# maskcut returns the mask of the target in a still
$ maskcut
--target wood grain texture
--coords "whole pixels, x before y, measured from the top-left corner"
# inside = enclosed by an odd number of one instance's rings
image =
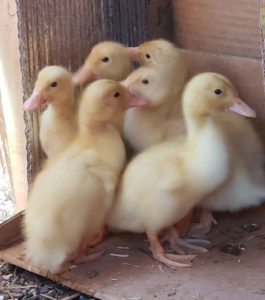
[[[21,211],[21,212],[17,214],[11,218],[0,225],[0,250],[2,250],[23,240],[22,225],[23,218],[24,214],[24,211]]]
[[[62,1],[48,0],[33,1],[29,0],[16,0],[18,9],[19,32],[22,76],[23,80],[24,100],[31,94],[38,71],[44,66],[52,64],[65,66],[70,70],[75,70],[81,65],[93,45],[103,40],[114,40],[130,46],[137,45],[148,38],[152,38],[166,36],[167,30],[163,30],[167,25],[170,12],[170,1],[156,0],[125,0],[66,0]],[[39,112],[26,114],[27,134],[28,166],[29,182],[31,182],[35,173],[39,170],[43,156],[39,142]]]

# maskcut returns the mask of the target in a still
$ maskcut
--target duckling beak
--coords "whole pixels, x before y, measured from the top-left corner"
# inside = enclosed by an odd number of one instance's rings
[[[129,92],[130,94],[128,104],[127,103],[128,108],[139,107],[148,105],[150,103],[149,99],[148,99],[143,96],[139,94],[134,94],[130,92]]]
[[[87,63],[86,63],[78,69],[73,75],[72,78],[72,82],[73,80],[74,85],[82,85],[86,83],[87,82],[92,80],[94,76],[94,74],[92,70],[92,67]]]
[[[139,61],[141,53],[139,47],[127,47],[126,50],[128,56],[130,60],[135,61]]]
[[[46,99],[45,99],[40,91],[33,91],[32,95],[25,101],[23,106],[25,111],[30,111],[35,109],[41,105],[42,104],[46,102]]]
[[[143,96],[139,94],[134,93],[132,92],[128,89],[130,84],[129,83],[126,79],[122,81],[120,81],[120,84],[126,88],[129,94],[128,108],[139,107],[148,105],[150,102],[150,100]]]
[[[234,98],[233,104],[226,109],[226,111],[232,112],[243,115],[243,116],[255,118],[256,116],[256,112],[251,108],[242,100],[239,98]]]

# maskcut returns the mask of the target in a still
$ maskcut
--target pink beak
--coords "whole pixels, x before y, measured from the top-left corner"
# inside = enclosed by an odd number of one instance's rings
[[[42,104],[46,102],[46,100],[42,95],[40,91],[33,91],[32,95],[25,101],[23,106],[25,111],[30,111],[35,109],[41,105]]]
[[[256,112],[251,108],[242,100],[239,98],[234,98],[234,100],[233,104],[226,109],[226,111],[233,112],[244,116],[249,117],[255,118],[256,116]]]
[[[86,83],[87,82],[92,80],[94,76],[94,74],[92,70],[92,67],[87,63],[86,63],[78,69],[73,75],[72,78],[74,85],[82,85]]]
[[[140,57],[141,54],[140,49],[139,47],[127,47],[126,50],[128,56],[130,60],[135,61],[139,61]]]
[[[150,100],[143,96],[139,94],[136,94],[128,90],[129,84],[127,80],[122,80],[124,81],[120,81],[120,84],[124,86],[128,91],[130,95],[129,94],[128,108],[139,107],[148,105],[150,102]]]
[[[128,108],[140,107],[148,105],[150,102],[150,100],[141,95],[131,94],[131,96],[128,103]]]

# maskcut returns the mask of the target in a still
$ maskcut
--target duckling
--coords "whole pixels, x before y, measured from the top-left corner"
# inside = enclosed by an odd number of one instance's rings
[[[227,78],[215,73],[202,73],[191,79],[185,88],[182,99],[184,116],[188,132],[184,138],[176,141],[164,142],[149,148],[136,156],[129,164],[125,170],[120,184],[117,198],[107,217],[107,225],[116,230],[124,230],[139,233],[146,232],[154,258],[171,267],[189,267],[194,256],[186,256],[166,253],[158,238],[159,233],[164,229],[169,228],[184,217],[195,205],[199,204],[202,199],[221,185],[228,179],[230,164],[230,153],[226,138],[220,129],[216,118],[225,111],[228,115],[231,111],[251,117],[255,117],[255,112],[241,100],[232,84]],[[178,241],[177,232],[173,227],[172,234],[172,239]]]
[[[201,221],[199,225],[193,227],[193,233],[197,228],[197,233],[204,234],[210,231],[212,224],[218,224],[210,211],[227,211],[234,212],[242,209],[260,205],[265,199],[265,174],[264,165],[265,159],[263,146],[260,138],[249,120],[239,115],[233,114],[222,114],[218,121],[224,133],[229,140],[231,156],[231,169],[229,177],[230,179],[218,189],[209,195],[200,203],[200,207],[204,209],[201,217]]]
[[[61,267],[69,260],[75,259],[79,262],[88,260],[97,257],[101,252],[79,257],[87,244],[101,228],[112,203],[114,191],[117,184],[119,175],[124,165],[125,159],[124,145],[118,131],[109,123],[115,114],[130,107],[139,105],[138,99],[117,82],[110,80],[100,80],[93,83],[86,88],[82,97],[78,113],[78,131],[71,143],[49,164],[38,174],[33,184],[24,218],[24,230],[26,242],[26,257],[36,265],[53,273],[59,272]]]
[[[41,146],[48,158],[49,157],[54,156],[62,150],[69,142],[73,137],[76,131],[75,113],[74,104],[74,87],[72,81],[71,73],[62,67],[58,66],[47,66],[40,71],[37,78],[32,95],[24,103],[24,110],[29,111],[33,110],[43,104],[47,104],[48,106],[46,110],[41,114],[40,121],[40,131],[39,133]]]
[[[126,47],[119,43],[111,41],[105,41],[101,42],[94,46],[86,59],[84,64],[73,74],[73,80],[74,84],[79,85],[85,84],[86,82],[91,81],[97,79],[110,79],[119,81],[124,79],[128,76],[131,71],[131,63],[129,59],[127,54]],[[122,133],[122,129],[124,120],[124,113],[121,113],[114,118],[112,124]]]
[[[168,76],[168,70],[164,68],[160,68],[156,66],[149,66],[139,68],[129,75],[126,80],[122,82],[131,92],[145,99],[146,105],[126,112],[125,117],[123,132],[125,138],[130,144],[134,151],[139,152],[146,148],[164,141],[177,138],[185,133],[185,124],[183,118],[180,99],[175,96],[173,91],[175,88],[175,78]]]

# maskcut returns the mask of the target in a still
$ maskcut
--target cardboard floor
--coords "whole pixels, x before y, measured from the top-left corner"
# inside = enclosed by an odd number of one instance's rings
[[[176,270],[172,270],[156,261],[151,256],[146,239],[144,235],[119,234],[110,236],[105,242],[97,247],[106,249],[105,254],[93,262],[73,267],[70,272],[65,273],[61,276],[49,274],[45,271],[39,269],[24,261],[21,256],[22,243],[0,251],[0,258],[33,272],[52,279],[79,291],[103,300],[141,300],[158,299],[195,300],[222,300],[227,299],[234,300],[265,300],[265,210],[258,209],[241,214],[219,216],[219,223],[207,237],[211,242],[211,248],[208,253],[199,255],[194,261],[192,268],[180,268]],[[220,248],[228,244],[240,246],[235,250],[241,252],[238,256],[221,251]],[[261,229],[255,230],[256,225],[248,226],[253,223],[258,225]],[[248,232],[244,230],[251,230],[253,226],[254,232]],[[242,229],[242,225],[247,228]]]

